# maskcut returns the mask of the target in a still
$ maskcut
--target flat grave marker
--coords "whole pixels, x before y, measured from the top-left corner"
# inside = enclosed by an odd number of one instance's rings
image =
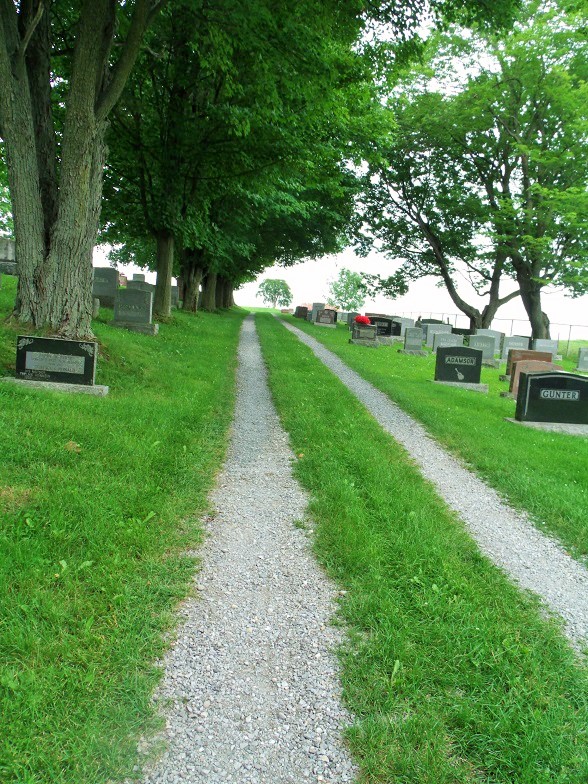
[[[554,373],[546,372],[521,373],[515,416],[517,421],[577,424],[588,425],[588,377],[562,372]]]

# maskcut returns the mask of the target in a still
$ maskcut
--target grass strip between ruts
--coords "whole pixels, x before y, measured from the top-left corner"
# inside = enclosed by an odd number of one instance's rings
[[[342,325],[334,329],[322,329],[300,319],[285,317],[289,323],[306,332],[323,344],[360,375],[386,394],[404,410],[424,425],[428,432],[451,452],[468,464],[516,508],[527,510],[537,527],[556,536],[572,556],[588,564],[588,438],[532,429],[506,421],[505,417],[514,417],[515,400],[499,397],[500,391],[508,390],[508,382],[498,381],[502,370],[483,368],[481,382],[489,384],[489,394],[483,394],[433,383],[435,354],[423,357],[398,354],[400,344],[373,349],[349,344],[350,332]],[[564,359],[561,363],[568,372],[574,369],[576,362]]]
[[[256,317],[274,400],[298,458],[294,473],[311,494],[310,512],[315,526],[315,547],[318,557],[341,588],[347,591],[340,603],[340,617],[349,633],[341,654],[345,701],[357,719],[349,734],[351,747],[362,767],[362,781],[425,784],[554,784],[579,784],[588,780],[588,683],[585,669],[579,664],[553,621],[544,620],[536,600],[519,591],[481,554],[463,526],[444,505],[401,448],[375,422],[353,395],[291,334],[269,315]]]
[[[199,516],[207,509],[207,496],[224,453],[233,405],[237,339],[243,313],[175,315],[156,338],[132,333],[95,321],[94,328],[101,345],[97,382],[111,385],[110,395],[104,399],[0,386],[0,515],[0,781],[4,784],[98,784],[122,779],[133,771],[138,735],[155,727],[151,697],[161,671],[154,664],[166,646],[164,633],[173,626],[175,605],[189,592],[196,562],[183,551],[196,546],[200,538]],[[5,360],[14,362],[14,332],[4,324],[0,328],[0,346]],[[3,290],[1,308],[5,313],[12,304]]]

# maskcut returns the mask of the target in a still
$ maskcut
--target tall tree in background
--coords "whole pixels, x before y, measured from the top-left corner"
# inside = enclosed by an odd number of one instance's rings
[[[420,68],[417,83],[408,82],[403,96],[391,103],[398,108],[401,129],[388,157],[376,162],[366,182],[365,213],[374,233],[389,253],[408,259],[400,276],[416,278],[421,274],[438,274],[458,307],[470,316],[473,325],[488,324],[497,307],[513,294],[501,298],[497,289],[502,275],[515,280],[535,337],[547,337],[549,327],[541,306],[541,289],[548,284],[565,287],[573,296],[588,291],[588,159],[586,144],[588,132],[587,46],[583,21],[567,11],[567,4],[529,2],[508,37],[472,35],[458,31],[434,38],[426,75]],[[454,275],[458,262],[469,272],[474,286],[488,285],[489,303],[481,314],[458,295]],[[463,62],[473,63],[464,76]]]
[[[346,311],[353,311],[361,309],[364,305],[367,294],[367,288],[362,275],[345,268],[342,268],[336,280],[331,281],[330,286],[330,290],[329,301]]]
[[[139,52],[143,35],[161,3],[154,0],[135,0],[134,4],[105,0],[80,0],[71,4],[62,0],[1,0],[0,5],[0,129],[5,146],[15,234],[19,279],[16,313],[21,321],[49,327],[67,337],[90,336],[92,257],[99,219],[105,149],[104,138],[109,115],[120,95]]]
[[[262,297],[264,302],[271,305],[272,308],[276,308],[278,304],[283,307],[287,307],[291,304],[293,297],[291,290],[285,280],[281,279],[266,279],[260,285],[256,296]]]

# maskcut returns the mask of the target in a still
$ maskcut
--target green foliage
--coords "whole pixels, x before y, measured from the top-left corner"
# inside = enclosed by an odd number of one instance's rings
[[[200,517],[208,508],[207,496],[223,456],[233,403],[235,355],[242,314],[188,316],[178,312],[155,339],[112,327],[103,311],[93,326],[99,340],[98,382],[110,385],[110,395],[102,399],[0,386],[0,431],[0,583],[7,588],[0,593],[0,714],[0,780],[5,784],[102,784],[131,778],[139,736],[155,729],[153,690],[162,672],[155,663],[164,653],[166,636],[176,621],[172,612],[190,590],[196,563],[187,555],[201,540]],[[3,322],[15,299],[14,279],[6,279],[0,292],[0,358],[3,374],[14,367],[15,332]]]
[[[294,470],[312,497],[309,509],[317,554],[342,590],[338,616],[348,636],[340,653],[345,698],[354,720],[347,737],[360,765],[362,782],[432,784],[581,784],[588,774],[588,756],[585,738],[588,715],[588,684],[585,672],[553,621],[547,619],[537,601],[517,588],[481,554],[459,520],[450,513],[395,440],[385,434],[361,404],[306,347],[268,316],[256,317],[274,398],[297,459]],[[387,378],[393,388],[402,383],[404,370],[420,363],[389,350],[368,351],[343,342],[344,330],[323,331],[322,342],[338,344],[345,359],[355,355]],[[464,434],[463,418],[450,403],[456,390],[448,390],[436,407],[438,417],[457,419]],[[411,383],[412,396],[418,400],[430,385],[420,379]],[[462,393],[468,424],[473,393]],[[509,474],[520,473],[522,462],[517,462]]]
[[[8,175],[4,157],[4,151],[3,146],[0,142],[0,236],[5,236],[12,237],[14,230],[12,215],[10,195],[8,185]]]
[[[275,308],[278,306],[286,307],[291,304],[293,297],[291,290],[285,280],[281,279],[266,279],[260,285],[256,297],[263,297],[263,301]]]
[[[331,281],[330,286],[330,293],[329,300],[334,304],[347,311],[354,311],[359,310],[363,307],[367,294],[366,285],[361,274],[345,268],[342,268],[336,280]]]

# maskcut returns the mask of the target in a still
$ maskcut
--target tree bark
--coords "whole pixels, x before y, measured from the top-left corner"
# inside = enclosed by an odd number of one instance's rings
[[[184,288],[182,304],[183,309],[195,313],[198,309],[199,290],[203,275],[203,268],[202,266],[203,254],[201,250],[185,249],[182,255],[182,276],[184,284]]]
[[[76,26],[74,52],[68,64],[68,85],[59,154],[51,105],[51,0],[30,0],[16,5],[10,0],[0,0],[0,126],[5,144],[9,183],[13,212],[19,279],[15,314],[20,321],[43,327],[65,337],[91,338],[92,298],[92,253],[98,229],[105,153],[104,139],[108,113],[120,95],[137,56],[153,5],[151,0],[136,0],[131,13],[126,40],[121,42],[115,66],[109,66],[116,25],[117,4],[111,0],[82,0]]]
[[[202,309],[206,311],[211,312],[216,309],[216,299],[217,277],[217,273],[210,271],[207,274],[203,284],[202,301]]]
[[[160,231],[157,235],[157,273],[154,303],[154,316],[162,320],[168,320],[171,316],[171,280],[173,271],[174,255],[174,237],[170,232]]]

